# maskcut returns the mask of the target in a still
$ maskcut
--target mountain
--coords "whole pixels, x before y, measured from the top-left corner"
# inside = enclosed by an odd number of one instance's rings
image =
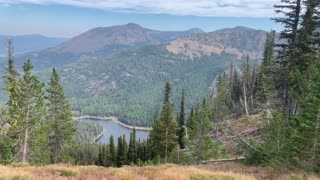
[[[222,29],[214,32],[198,34],[191,36],[186,37],[170,42],[167,46],[167,50],[172,53],[186,56],[192,59],[196,57],[200,57],[204,55],[217,54],[226,53],[235,55],[239,59],[243,58],[243,56],[249,56],[252,58],[258,58],[263,48],[265,37],[266,32],[261,30],[256,30],[244,27],[236,27],[234,28]]]
[[[56,46],[69,40],[68,38],[53,38],[40,35],[24,35],[14,36],[0,35],[0,54],[1,56],[5,56],[7,51],[6,48],[6,42],[8,39],[12,39],[14,44],[14,48],[15,54],[20,54],[25,53],[47,49],[47,48]]]
[[[142,47],[146,45],[154,44],[158,44],[171,41],[179,38],[193,34],[204,33],[201,29],[194,28],[186,31],[160,31],[144,28],[139,25],[132,23],[128,23],[130,24],[107,27],[101,27],[95,28],[77,36],[62,44],[46,50],[25,55],[18,58],[22,61],[27,58],[32,58],[36,68],[43,68],[55,66],[60,66],[74,62],[81,58],[89,56],[101,57],[119,52],[123,50]]]
[[[117,38],[105,37],[113,39],[118,45],[126,42],[122,38],[127,39],[129,45],[121,51],[117,51],[107,56],[100,56],[85,54],[73,61],[69,61],[66,65],[66,60],[61,54],[52,56],[52,63],[62,62],[58,68],[65,91],[72,104],[74,115],[82,115],[105,116],[111,115],[118,116],[121,121],[132,125],[143,126],[151,126],[153,114],[161,107],[163,99],[163,89],[166,81],[170,81],[172,85],[172,99],[176,108],[178,108],[181,90],[186,89],[186,104],[188,108],[198,102],[213,89],[218,75],[226,71],[232,62],[239,65],[245,61],[247,55],[254,61],[261,56],[267,32],[241,27],[237,27],[206,33],[200,33],[190,34],[184,30],[184,35],[179,38],[172,36],[173,32],[167,33],[147,30],[156,33],[152,35],[138,35],[149,38],[141,39],[131,35],[131,41],[123,34]],[[40,75],[42,81],[47,82],[51,71],[42,68]],[[62,45],[50,49],[68,50],[61,47],[75,47],[67,45],[80,37],[78,36]],[[98,44],[95,48],[115,47],[108,42],[103,45]],[[123,30],[133,25],[111,27]],[[32,59],[35,66],[46,61],[36,61]],[[133,29],[140,28],[134,24]],[[199,32],[196,28],[191,32]],[[87,42],[83,46],[91,44]]]
[[[189,107],[202,97],[206,96],[213,87],[217,76],[227,70],[231,62],[241,65],[248,54],[254,60],[261,56],[266,36],[266,32],[247,28],[230,28],[209,33],[195,34],[165,43],[145,46],[141,48],[123,51],[107,57],[91,57],[83,58],[77,62],[66,65],[59,68],[66,93],[72,103],[75,115],[90,115],[101,116],[114,115],[119,117],[122,121],[132,125],[145,126],[149,126],[152,121],[153,114],[162,103],[163,99],[163,88],[166,81],[170,81],[173,87],[172,94],[172,99],[178,109],[181,89],[185,89],[187,97],[187,106]]]

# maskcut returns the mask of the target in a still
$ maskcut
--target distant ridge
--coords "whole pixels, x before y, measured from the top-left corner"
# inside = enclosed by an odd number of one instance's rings
[[[0,54],[6,54],[6,42],[8,39],[12,39],[14,44],[14,48],[15,54],[19,54],[42,50],[59,45],[60,44],[69,40],[68,38],[64,38],[48,37],[38,34],[33,34],[29,35],[19,35],[15,36],[9,35],[0,35]]]
[[[74,62],[78,60],[83,56],[98,57],[114,54],[121,51],[129,49],[142,47],[147,45],[158,44],[175,40],[179,38],[194,34],[203,33],[204,31],[198,28],[194,28],[186,31],[161,31],[148,29],[134,23],[128,23],[128,24],[106,27],[100,27],[94,28],[77,36],[76,36],[62,44],[45,50],[24,55],[18,58],[21,64],[27,57],[33,60],[36,69],[39,69],[54,66],[60,66]]]

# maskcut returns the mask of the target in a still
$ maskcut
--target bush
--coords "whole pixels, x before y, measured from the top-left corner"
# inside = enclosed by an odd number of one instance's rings
[[[72,176],[76,176],[76,172],[65,170],[60,170],[59,173],[60,176],[71,177]]]

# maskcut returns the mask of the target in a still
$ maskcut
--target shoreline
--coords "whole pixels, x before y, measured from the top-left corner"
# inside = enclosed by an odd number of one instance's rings
[[[150,131],[153,129],[150,127],[144,127],[132,126],[119,121],[118,117],[112,116],[105,117],[89,116],[82,116],[78,117],[73,117],[74,120],[83,119],[89,119],[106,120],[110,120],[115,122],[124,127],[129,129],[133,129],[135,128],[137,130],[146,131]]]
[[[104,127],[103,130],[103,131],[97,136],[93,139],[91,143],[96,143],[97,141],[98,140],[104,135],[105,131]]]

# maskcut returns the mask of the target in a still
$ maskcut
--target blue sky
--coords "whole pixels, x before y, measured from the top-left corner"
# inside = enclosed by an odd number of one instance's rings
[[[281,30],[281,25],[275,23],[269,19],[275,16],[272,6],[281,0],[0,0],[0,35],[40,34],[53,37],[72,37],[95,27],[103,27],[115,25],[124,24],[131,22],[139,24],[144,27],[159,30],[184,30],[196,27],[200,28],[206,31],[212,31],[223,28],[239,26],[245,26],[268,31],[272,29],[277,30]]]

